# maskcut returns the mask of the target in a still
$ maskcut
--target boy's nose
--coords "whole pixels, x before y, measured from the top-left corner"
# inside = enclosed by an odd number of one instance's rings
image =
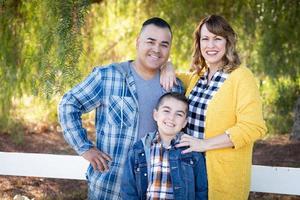
[[[175,114],[169,114],[168,117],[168,119],[173,121],[175,116],[173,115]]]

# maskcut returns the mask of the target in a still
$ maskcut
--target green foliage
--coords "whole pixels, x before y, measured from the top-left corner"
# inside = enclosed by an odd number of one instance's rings
[[[271,133],[285,133],[290,131],[292,122],[292,112],[295,101],[299,95],[300,60],[299,53],[300,44],[299,31],[299,25],[300,1],[288,0],[277,0],[273,1],[263,0],[258,1],[246,0],[241,1],[225,0],[136,0],[106,0],[100,1],[76,0],[54,1],[49,0],[41,1],[35,0],[29,1],[8,0],[0,2],[0,126],[5,127],[11,113],[17,109],[22,110],[22,106],[12,107],[12,99],[21,99],[25,96],[36,96],[38,105],[50,105],[43,119],[54,119],[56,115],[56,105],[62,93],[86,76],[94,66],[99,66],[109,63],[135,58],[135,41],[143,21],[149,17],[156,16],[164,18],[171,24],[173,31],[173,40],[171,56],[172,62],[181,69],[187,70],[190,65],[193,41],[193,31],[203,16],[214,13],[224,16],[232,25],[238,34],[239,38],[238,47],[243,63],[254,72],[258,80],[264,103],[266,120]]]
[[[267,122],[267,125],[270,133],[278,134],[283,133],[287,133],[291,132],[291,130],[293,123],[293,113],[294,105],[296,101],[300,94],[299,87],[300,89],[300,77],[295,81],[290,77],[282,76],[275,80],[271,77],[265,79],[262,83],[261,88],[261,92],[264,102],[264,116]]]
[[[78,67],[78,62],[82,50],[81,29],[83,24],[89,1],[76,0],[58,1],[29,1],[7,0],[0,3],[0,85],[0,127],[8,126],[10,122],[10,111],[12,104],[12,99],[28,94],[41,97],[45,99],[45,101],[50,100],[61,92],[66,90],[64,88],[76,82],[76,78],[81,77]]]

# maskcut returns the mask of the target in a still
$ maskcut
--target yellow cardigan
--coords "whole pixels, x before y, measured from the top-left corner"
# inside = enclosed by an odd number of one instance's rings
[[[265,135],[267,129],[262,115],[262,105],[259,91],[254,78],[250,70],[244,67],[239,67],[230,74],[227,79],[211,100],[207,108],[205,126],[205,138],[213,137],[223,133],[227,130],[231,140],[234,144],[234,148],[225,148],[206,152],[206,162],[208,179],[209,197],[210,200],[244,200],[248,199],[250,188],[250,183],[252,160],[252,151],[254,141]],[[179,73],[178,76],[183,82],[187,89],[186,95],[188,96],[201,76],[197,74]]]

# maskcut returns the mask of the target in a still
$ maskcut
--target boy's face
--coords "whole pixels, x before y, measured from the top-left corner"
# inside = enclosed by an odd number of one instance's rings
[[[162,103],[159,107],[157,111],[155,108],[153,115],[155,121],[157,122],[158,128],[159,133],[162,135],[170,137],[170,136],[174,136],[179,132],[186,126],[187,122],[187,105],[183,102],[171,97],[166,97],[168,98],[163,99]]]

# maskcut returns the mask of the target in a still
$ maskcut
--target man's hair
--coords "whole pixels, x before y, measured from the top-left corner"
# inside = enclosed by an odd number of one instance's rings
[[[161,18],[157,17],[152,17],[154,18],[147,19],[142,25],[141,31],[139,32],[142,32],[144,28],[148,25],[151,25],[152,24],[158,27],[163,28],[168,28],[172,36],[172,31],[170,26],[166,21]]]
[[[177,92],[170,92],[166,93],[160,97],[157,103],[155,108],[156,108],[157,111],[162,104],[163,104],[164,100],[173,98],[174,99],[175,99],[184,103],[185,105],[186,103],[186,113],[188,113],[188,100],[184,95]]]

